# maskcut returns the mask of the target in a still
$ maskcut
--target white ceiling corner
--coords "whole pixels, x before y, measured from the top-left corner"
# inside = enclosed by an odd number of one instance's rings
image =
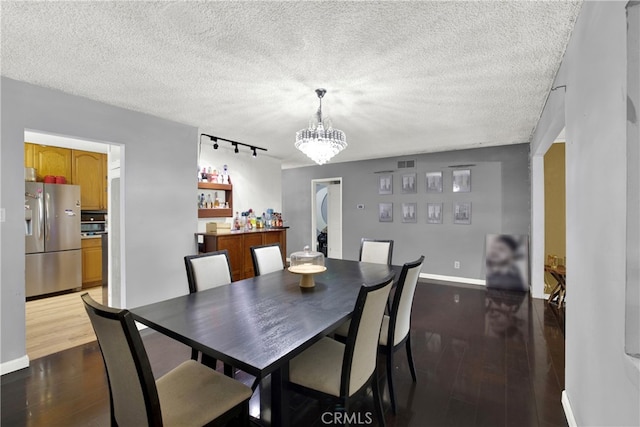
[[[265,147],[287,167],[312,163],[293,147],[295,132],[304,126],[317,108],[316,87],[327,88],[322,109],[332,117],[334,126],[346,132],[349,147],[333,160],[342,161],[528,142],[543,107],[580,8],[580,1],[464,2],[453,1],[379,2],[195,2],[137,1],[46,2],[1,1],[0,5],[2,30],[2,75],[199,127],[204,132]]]

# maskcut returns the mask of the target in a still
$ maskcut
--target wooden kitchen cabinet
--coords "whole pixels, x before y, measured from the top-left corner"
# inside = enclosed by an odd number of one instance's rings
[[[72,150],[72,170],[71,183],[77,185],[81,185],[81,204],[83,210],[107,210],[107,188],[106,155],[101,153],[83,151],[79,150]]]
[[[101,238],[82,239],[82,289],[102,284],[102,242]]]
[[[198,244],[199,252],[203,253],[226,249],[229,254],[229,260],[232,272],[232,280],[236,281],[255,276],[250,249],[253,246],[275,243],[279,243],[283,257],[283,263],[285,263],[287,251],[286,246],[286,228],[279,228],[277,229],[266,229],[258,231],[235,231],[229,234],[197,233],[195,238],[203,240]]]
[[[38,181],[42,181],[46,175],[64,176],[69,183],[72,178],[72,158],[71,149],[33,144],[33,165],[37,170],[37,175]],[[25,147],[25,165],[27,162],[27,147]]]
[[[28,168],[35,168],[35,159],[34,150],[35,144],[29,143],[25,143],[24,145],[25,167]]]

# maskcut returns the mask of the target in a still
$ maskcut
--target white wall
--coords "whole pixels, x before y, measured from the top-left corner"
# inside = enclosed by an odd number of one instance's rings
[[[259,217],[268,207],[277,212],[282,212],[282,184],[281,161],[267,155],[262,151],[258,151],[258,156],[253,158],[250,151],[245,147],[240,147],[240,152],[236,154],[227,142],[220,141],[218,150],[214,150],[210,139],[203,136],[199,162],[200,168],[210,166],[220,171],[226,163],[232,181],[233,189],[233,205],[234,211],[242,212],[252,208]],[[231,219],[213,219],[209,218],[198,220],[198,232],[205,232],[206,222],[217,221],[231,221]],[[198,190],[193,189],[192,205],[196,206]],[[193,174],[195,178],[195,168]]]
[[[1,94],[0,183],[0,207],[6,209],[6,221],[1,223],[0,261],[1,265],[0,280],[0,360],[2,372],[23,367],[25,362],[25,269],[23,219],[24,143],[24,130],[29,129],[91,140],[122,144],[125,148],[123,180],[125,184],[124,201],[125,252],[124,277],[126,281],[126,305],[132,307],[186,293],[187,287],[182,257],[192,251],[197,222],[197,208],[195,200],[198,129],[192,127],[56,91],[8,79],[3,77]]]
[[[565,373],[566,401],[578,425],[619,426],[640,425],[640,370],[624,352],[626,227],[626,31],[625,2],[584,2],[562,65],[566,72],[565,117],[566,127],[567,243],[566,369]]]

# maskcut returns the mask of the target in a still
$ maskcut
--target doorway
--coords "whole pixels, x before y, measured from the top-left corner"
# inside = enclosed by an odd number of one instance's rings
[[[91,252],[91,258],[87,257],[87,262],[92,261],[92,265],[87,264],[87,271],[95,272],[99,267],[96,261],[103,265],[101,275],[85,282],[85,286],[97,286],[85,289],[97,300],[114,307],[123,307],[125,302],[121,268],[123,255],[122,217],[123,209],[119,196],[122,191],[121,169],[124,147],[114,143],[85,140],[69,136],[56,135],[25,128],[24,141],[41,146],[53,147],[57,149],[78,150],[102,159],[104,165],[102,169],[107,177],[106,199],[100,207],[91,207],[83,213],[96,213],[108,211],[105,216],[108,234],[107,240],[87,232],[83,240],[83,252],[86,245],[87,255]],[[64,321],[63,313],[74,312],[69,308],[74,308],[86,322],[86,326],[77,321],[74,328],[63,328],[69,331],[70,339],[63,340],[58,337],[58,341],[66,341],[69,348],[80,341],[95,339],[88,318],[84,319],[84,309],[76,292],[27,302],[26,318],[27,330],[27,354],[31,359],[34,355],[41,356],[62,350],[59,342],[48,344],[42,338],[48,335],[55,336],[59,335],[60,324]],[[61,313],[44,322],[33,317],[41,318],[41,306],[54,313]],[[99,249],[103,256],[94,252]],[[68,307],[72,303],[79,307]],[[70,181],[73,176],[67,176]],[[62,153],[68,151],[58,150]]]
[[[318,179],[312,180],[311,190],[312,210],[312,220],[311,235],[312,249],[323,252],[327,258],[342,259],[342,178],[336,178]]]

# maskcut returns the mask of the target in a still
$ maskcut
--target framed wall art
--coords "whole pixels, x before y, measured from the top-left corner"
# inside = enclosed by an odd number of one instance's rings
[[[465,169],[463,170],[456,170],[452,171],[453,183],[453,192],[471,192],[471,169]]]
[[[442,224],[443,212],[443,203],[427,203],[427,224]]]
[[[402,203],[402,223],[417,223],[417,203]]]
[[[417,193],[417,176],[414,172],[410,174],[406,174],[402,175],[402,193],[406,194]]]
[[[454,224],[471,224],[471,202],[455,202],[453,208],[453,220]]]
[[[379,222],[393,222],[393,203],[380,203],[379,206]]]
[[[443,189],[443,176],[442,172],[426,172],[426,193],[442,193]]]
[[[393,194],[393,175],[389,174],[385,174],[378,177],[378,194],[382,195]]]

